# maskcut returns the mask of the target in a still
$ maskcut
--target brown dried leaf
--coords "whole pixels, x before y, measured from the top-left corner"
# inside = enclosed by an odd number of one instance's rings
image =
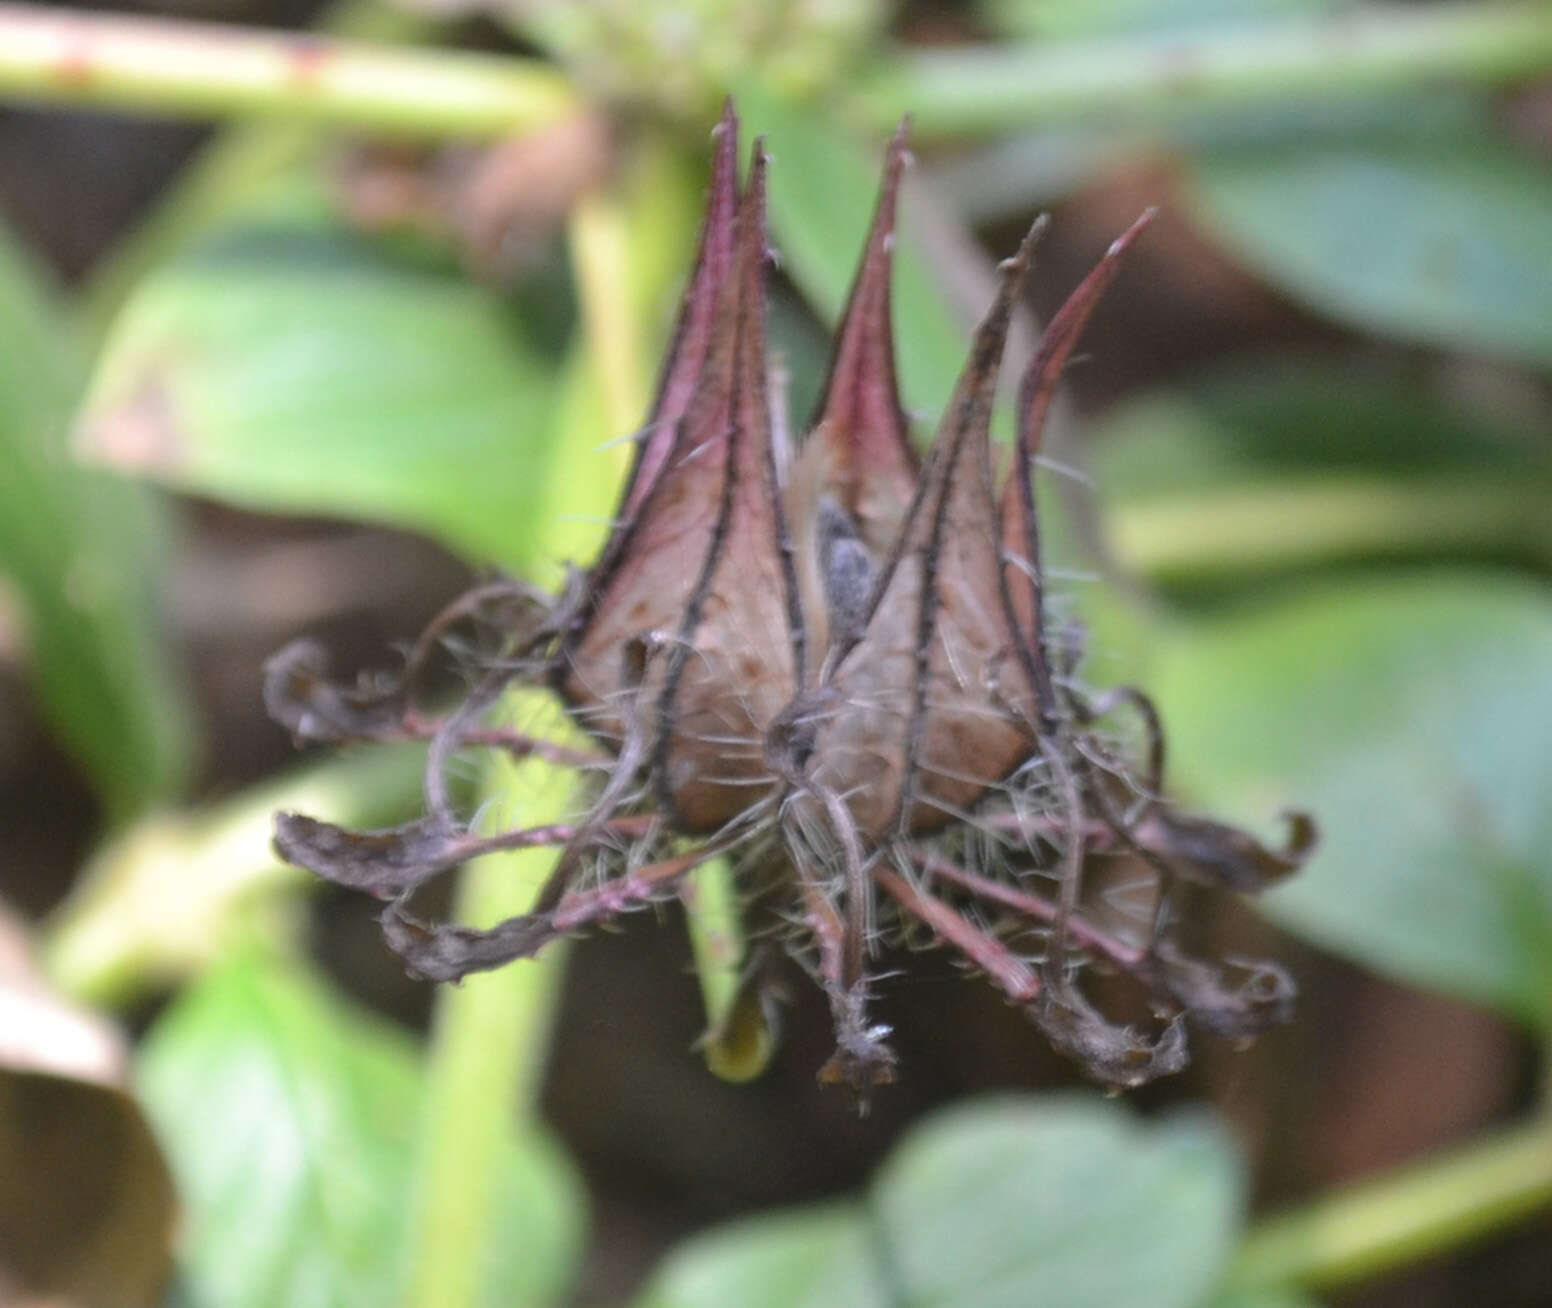
[[[333,883],[383,897],[393,897],[407,892],[472,856],[470,837],[431,816],[394,828],[372,831],[354,831],[299,814],[282,812],[274,817],[274,848],[281,860],[306,868]]]
[[[1152,961],[1163,990],[1181,1004],[1189,1021],[1217,1035],[1234,1040],[1250,1039],[1290,1020],[1297,991],[1290,974],[1272,962],[1257,960],[1226,960],[1226,967],[1236,967],[1243,974],[1237,984],[1227,983],[1222,967],[1187,956],[1168,940],[1158,943]]]
[[[288,729],[297,742],[335,742],[374,738],[392,732],[401,725],[407,704],[402,681],[386,678],[376,685],[365,683],[349,689],[328,680],[329,658],[321,643],[303,638],[287,645],[266,661],[263,672],[263,701],[270,717]]]
[[[1181,1016],[1170,1018],[1152,1041],[1129,1026],[1117,1024],[1104,1017],[1077,988],[1069,984],[1048,984],[1040,999],[1027,1008],[1035,1023],[1056,1048],[1077,1060],[1088,1075],[1105,1084],[1120,1088],[1133,1088],[1183,1069],[1189,1061],[1185,1021]]]
[[[125,1090],[127,1056],[119,1033],[102,1019],[70,1006],[48,989],[32,967],[20,925],[0,914],[0,1302],[18,1306],[47,1303],[62,1308],[152,1308],[171,1275],[176,1202],[171,1175],[138,1104]]]
[[[1311,816],[1303,812],[1288,813],[1289,835],[1283,850],[1270,850],[1247,833],[1232,826],[1165,807],[1154,812],[1136,834],[1146,849],[1163,857],[1170,866],[1189,878],[1245,894],[1256,894],[1281,881],[1299,869],[1315,851],[1319,838],[1317,825]]]

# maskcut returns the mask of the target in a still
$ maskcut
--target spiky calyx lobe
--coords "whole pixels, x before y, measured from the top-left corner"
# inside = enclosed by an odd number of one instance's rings
[[[789,472],[773,445],[765,345],[764,155],[758,148],[741,196],[737,179],[737,122],[729,107],[721,122],[701,244],[654,407],[643,427],[615,533],[593,571],[577,627],[563,649],[556,683],[581,720],[616,747],[634,732],[650,740],[658,799],[688,832],[723,827],[794,779],[844,797],[861,834],[922,833],[943,825],[1034,753],[1039,727],[1056,713],[1044,654],[1031,471],[1050,395],[1082,326],[1148,216],[1128,231],[1053,323],[1023,382],[1018,456],[994,488],[989,425],[1003,349],[1039,224],[1010,261],[926,461],[919,466],[897,390],[890,289],[897,200],[907,157],[904,125],[888,145],[879,200],[837,340],[823,400]]]
[[[880,928],[930,932],[1003,990],[1053,1041],[1106,1083],[1131,1086],[1183,1065],[1186,1022],[1241,1039],[1288,1015],[1293,986],[1276,966],[1256,964],[1237,977],[1178,948],[1174,899],[1179,879],[1251,893],[1294,870],[1314,848],[1314,824],[1296,818],[1285,851],[1175,809],[1163,795],[1163,731],[1145,694],[1127,687],[1091,699],[1051,673],[1032,474],[1051,397],[1079,334],[1150,214],[1125,233],[1049,324],[1020,387],[1017,447],[999,485],[988,434],[998,368],[1039,225],[1003,267],[1001,284],[926,458],[917,460],[898,398],[889,293],[896,204],[906,157],[903,131],[889,145],[879,200],[818,412],[796,455],[778,448],[766,357],[765,157],[757,144],[746,183],[738,185],[737,122],[729,109],[720,124],[701,246],[611,539],[580,585],[556,601],[514,583],[478,589],[448,607],[416,644],[402,677],[350,688],[326,682],[315,648],[296,646],[272,659],[266,690],[272,712],[301,738],[338,740],[430,735],[426,817],[391,831],[353,833],[289,813],[276,819],[276,849],[324,877],[385,897],[384,937],[419,975],[446,980],[534,953],[556,937],[660,901],[702,860],[730,852],[751,888],[830,998],[838,1049],[822,1074],[865,1094],[894,1073],[885,1029],[868,1018]],[[577,822],[475,836],[453,810],[445,775],[456,752],[471,747],[541,754],[598,776]],[[490,849],[554,845],[562,851],[531,912],[487,930],[419,920],[409,902],[424,881]],[[414,706],[416,675],[449,623],[482,618],[501,635],[501,657],[459,710],[433,725]],[[575,750],[484,723],[507,684],[550,684],[606,749]],[[1152,869],[1154,902],[1119,936],[1096,927],[1083,877],[1094,856]],[[1099,960],[1140,987],[1158,1021],[1151,1033],[1108,1020],[1080,990],[1075,959]],[[1115,747],[1101,724],[1119,709],[1135,715],[1148,741],[1140,764]]]

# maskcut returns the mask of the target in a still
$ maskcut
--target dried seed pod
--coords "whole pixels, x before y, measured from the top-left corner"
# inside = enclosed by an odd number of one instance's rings
[[[432,734],[427,818],[386,832],[354,833],[282,813],[275,838],[281,855],[338,882],[389,898],[384,937],[418,974],[446,980],[534,953],[548,941],[662,899],[697,862],[724,853],[830,999],[838,1049],[820,1075],[865,1095],[896,1075],[885,1028],[868,1019],[880,940],[923,933],[957,951],[1097,1079],[1127,1087],[1184,1065],[1187,1023],[1240,1039],[1289,1014],[1292,982],[1271,964],[1213,962],[1187,957],[1173,937],[1176,878],[1248,893],[1292,871],[1314,850],[1314,822],[1295,815],[1287,849],[1271,852],[1237,829],[1176,811],[1163,791],[1163,729],[1146,695],[1127,687],[1089,702],[1051,669],[1032,475],[1047,409],[1079,334],[1151,213],[1120,237],[1049,324],[1021,385],[1016,449],[999,486],[988,434],[1003,346],[1041,224],[1011,259],[926,458],[918,461],[899,400],[889,300],[895,212],[906,155],[904,127],[888,145],[882,189],[816,418],[791,461],[775,446],[765,340],[765,155],[757,143],[746,183],[738,185],[737,121],[729,107],[718,129],[704,229],[652,410],[642,429],[614,531],[596,564],[561,598],[532,597],[497,620],[508,647],[467,702],[432,728],[413,702],[414,673],[446,625],[484,612],[473,600],[456,603],[419,643],[405,676],[346,689],[326,683],[317,649],[296,646],[275,658],[265,688],[270,711],[301,737],[336,740]],[[601,774],[575,823],[476,837],[454,815],[441,774],[456,751],[477,746],[541,755]],[[531,913],[484,931],[419,921],[407,901],[423,881],[480,852],[547,843],[561,854]],[[596,757],[482,723],[505,685],[548,684],[599,744]],[[1109,1020],[1081,988],[1086,961],[1129,977],[1158,1019],[1152,1031]],[[1087,864],[1120,855],[1152,876],[1130,917],[1083,890]],[[1103,720],[1124,705],[1141,718],[1147,741],[1137,762],[1103,736]]]

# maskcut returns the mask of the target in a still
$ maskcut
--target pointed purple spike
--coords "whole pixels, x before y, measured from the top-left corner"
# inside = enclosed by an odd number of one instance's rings
[[[735,264],[741,203],[737,188],[736,121],[729,111],[722,120],[700,259],[689,285],[652,420],[638,449],[637,464],[620,521],[590,574],[585,600],[556,664],[555,684],[568,703],[589,713],[591,726],[606,738],[621,738],[629,727],[615,711],[605,709],[635,677],[624,651],[680,626],[719,527],[726,473],[742,278]]]
[[[757,786],[768,779],[762,745],[767,726],[794,693],[804,652],[772,449],[765,343],[765,155],[757,145],[746,188],[736,210],[729,263],[716,285],[704,356],[657,472],[634,515],[621,529],[622,552],[610,571],[595,579],[592,607],[573,644],[562,652],[556,683],[587,725],[608,740],[645,743],[660,802],[683,830],[711,830],[747,806]]]
[[[1038,224],[1004,267],[997,298],[976,332],[969,356],[921,474],[921,485],[885,565],[862,624],[831,648],[836,668],[827,690],[834,707],[821,722],[812,773],[817,784],[845,796],[860,832],[876,838],[894,825],[917,834],[939,827],[1029,755],[1029,735],[1019,715],[1033,700],[1018,665],[1004,669],[1015,636],[1002,594],[1000,545],[992,490],[989,425],[1009,322],[1040,228]]]
[[[807,457],[823,459],[818,477],[856,523],[864,540],[876,550],[886,550],[915,489],[917,461],[909,440],[909,427],[899,399],[892,325],[891,285],[897,199],[907,155],[908,122],[903,119],[886,150],[882,183],[872,224],[837,336],[830,372],[805,450]]]
[[[730,99],[714,132],[714,159],[699,249],[682,301],[652,408],[637,441],[635,455],[612,533],[590,571],[586,592],[567,630],[562,649],[551,673],[553,686],[571,704],[593,698],[574,677],[573,658],[596,624],[598,609],[617,582],[620,569],[635,546],[647,502],[661,480],[680,441],[681,422],[698,392],[714,384],[705,377],[713,369],[718,320],[728,296],[735,242],[738,204],[738,120]]]
[[[1001,559],[993,494],[990,425],[1007,334],[1036,246],[1048,223],[1044,215],[1032,225],[1014,256],[1003,263],[997,297],[972,339],[970,358],[948,406],[922,479],[922,495],[907,531],[923,543],[922,595],[917,618],[915,704],[908,742],[911,771],[900,817],[912,831],[935,827],[973,803],[985,786],[1000,779],[1028,754],[1026,719],[1032,707],[1032,689],[1004,666],[1015,634],[1002,596]]]
[[[686,410],[707,357],[720,289],[731,271],[735,239],[735,220],[739,202],[737,184],[739,123],[730,98],[712,135],[715,143],[713,168],[699,250],[693,272],[684,292],[670,347],[659,377],[656,397],[639,445],[619,514],[622,521],[630,521],[655,483],[673,445],[676,425]]]
[[[1043,713],[1054,713],[1054,694],[1044,648],[1039,540],[1033,484],[1034,460],[1040,449],[1044,423],[1064,369],[1083,330],[1104,293],[1118,273],[1125,253],[1156,216],[1157,210],[1150,207],[1112,244],[1098,265],[1083,280],[1049,322],[1021,382],[1016,450],[1002,489],[1000,515],[1008,599],[1020,637],[1019,652],[1036,687]]]
[[[729,318],[719,317],[715,356],[732,347],[719,433],[713,431],[699,394],[682,423],[690,446],[689,460],[720,462],[721,503],[664,670],[664,688],[658,712],[661,731],[654,767],[661,802],[687,830],[712,830],[746,808],[762,783],[772,783],[763,744],[771,722],[792,697],[801,676],[804,646],[773,454],[765,335],[767,243],[765,217],[767,158],[757,141],[738,217]],[[663,565],[683,568],[690,561],[670,544]],[[667,477],[680,477],[678,457]]]

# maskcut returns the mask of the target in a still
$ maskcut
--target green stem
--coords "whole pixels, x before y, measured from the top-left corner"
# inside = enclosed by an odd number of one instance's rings
[[[1294,1285],[1316,1290],[1344,1286],[1446,1252],[1552,1206],[1552,1121],[1544,1118],[1359,1185],[1303,1208],[1269,1218],[1250,1231],[1230,1271],[1229,1286],[1238,1291]]]
[[[583,327],[601,394],[601,411],[606,431],[629,432],[639,420],[647,392],[647,367],[643,358],[639,310],[628,293],[631,283],[630,222],[616,199],[596,191],[581,196],[568,218],[570,252],[584,320]],[[590,554],[603,542],[597,541]]]
[[[111,16],[0,3],[0,97],[91,106],[131,113],[296,122],[406,137],[453,136],[495,138],[546,125],[576,111],[580,99],[563,74],[537,61],[450,51],[415,51],[322,37],[148,18]]]
[[[726,861],[719,858],[700,865],[686,877],[681,897],[686,909],[688,928],[709,1031],[715,1031],[725,1022],[736,999],[744,950],[740,905]]]
[[[481,1300],[481,1272],[494,1240],[521,1240],[524,1233],[494,1230],[490,1221],[503,1135],[532,1123],[567,947],[558,942],[547,947],[540,958],[468,978],[458,987],[443,987],[438,994],[427,1072],[428,1090],[421,1135],[421,1173],[417,1199],[409,1308],[468,1308]],[[633,422],[644,403],[637,321],[620,307],[620,288],[629,282],[625,216],[614,197],[594,192],[582,198],[569,218],[570,241],[592,380],[603,400],[602,428],[589,412],[564,431],[565,454],[594,449],[604,434],[622,429],[622,414]],[[484,927],[529,910],[534,892],[554,864],[555,850],[530,850],[481,858],[463,872],[455,911],[459,921]],[[575,806],[574,777],[541,761],[496,758],[487,777],[485,822],[494,826],[530,825],[562,817]],[[561,739],[572,730],[562,709],[545,694],[512,695],[510,704],[525,731]],[[547,535],[547,544],[586,557],[596,551],[599,524],[571,522],[563,535]],[[553,478],[557,507],[571,507],[577,494],[569,479]]]
[[[83,289],[79,307],[91,341],[100,343],[121,306],[151,268],[240,209],[257,189],[327,145],[303,123],[283,122],[237,123],[213,138],[179,173],[145,217],[109,250]],[[327,36],[379,43],[386,46],[408,46],[426,38],[429,21],[425,16],[376,4],[373,0],[332,0],[317,19],[320,31]],[[4,30],[5,7],[0,3],[0,31]]]
[[[1375,8],[1311,23],[1187,37],[1002,45],[900,53],[881,65],[860,92],[862,109],[882,129],[909,110],[921,136],[994,131],[1085,116],[1148,115],[1176,106],[1252,102],[1315,90],[1386,90],[1428,87],[1443,78],[1497,86],[1552,68],[1552,9],[1532,4],[1457,4],[1445,6]],[[416,137],[496,137],[548,123],[577,109],[578,94],[561,73],[535,61],[449,51],[409,52],[352,42],[231,27],[0,4],[0,96],[168,116],[245,117]]]
[[[699,1045],[709,1069],[722,1080],[738,1083],[753,1080],[764,1072],[774,1051],[776,1039],[758,989],[744,987],[744,971],[747,964],[741,902],[731,867],[726,859],[715,859],[695,869],[681,886],[681,896],[706,1018],[706,1030]]]
[[[467,1308],[481,1301],[483,1275],[495,1240],[521,1240],[524,1233],[494,1230],[491,1222],[506,1138],[532,1124],[567,949],[560,942],[546,949],[542,957],[471,977],[438,991],[427,1063],[415,1216],[412,1222],[408,1308]],[[527,910],[556,857],[554,850],[528,850],[488,856],[470,865],[461,876],[454,912],[459,921],[485,927]],[[571,775],[538,760],[514,763],[500,756],[492,760],[485,784],[485,821],[494,827],[540,822],[563,815],[574,801]],[[552,734],[566,730],[563,713],[544,696],[513,697],[524,727]]]
[[[1525,78],[1552,67],[1552,8],[1538,4],[1377,7],[1306,23],[1262,27],[1246,32],[948,48],[898,55],[862,90],[862,108],[880,131],[908,112],[919,137],[984,133],[1088,116],[1142,117],[1177,107],[1259,101],[1314,91],[1382,91],[1429,87],[1444,79],[1495,85]]]
[[[1312,565],[1358,556],[1449,553],[1504,554],[1552,565],[1552,529],[1545,510],[1549,488],[1537,477],[1507,483],[1503,478],[1457,477],[1450,479],[1332,478],[1212,491],[1150,503],[1118,504],[1106,512],[1106,537],[1117,561],[1130,570],[1159,582],[1192,581]]]

